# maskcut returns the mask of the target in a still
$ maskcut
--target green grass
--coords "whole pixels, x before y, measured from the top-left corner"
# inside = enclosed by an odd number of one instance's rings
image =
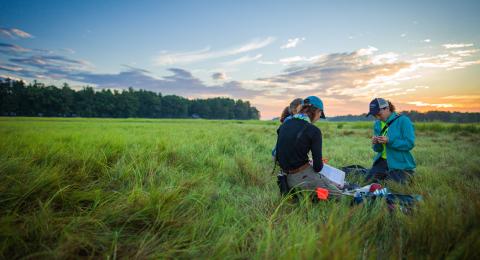
[[[159,120],[139,119],[92,119],[0,118],[0,258],[153,258],[273,259],[312,258],[358,259],[389,258],[476,258],[480,245],[480,125],[463,125],[432,123],[417,124],[417,141],[414,153],[418,166],[414,183],[406,187],[388,183],[388,187],[395,191],[422,194],[424,199],[409,216],[397,211],[390,213],[382,201],[352,207],[348,198],[314,204],[307,201],[296,203],[280,197],[272,170],[270,151],[276,140],[277,123],[256,121]],[[330,164],[339,167],[351,164],[370,165],[373,154],[370,147],[371,123],[320,123],[324,139],[324,153]]]

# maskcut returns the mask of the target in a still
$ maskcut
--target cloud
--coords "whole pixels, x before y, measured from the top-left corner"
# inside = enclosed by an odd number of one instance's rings
[[[143,69],[132,66],[131,65],[123,64],[122,66],[127,68],[132,71],[136,71],[148,74],[151,73],[150,71]]]
[[[91,64],[85,61],[68,58],[64,56],[58,55],[33,55],[33,56],[13,58],[8,59],[10,62],[21,66],[28,66],[33,67],[42,71],[48,74],[52,74],[59,75],[73,71],[79,71],[88,70],[92,68]]]
[[[274,101],[317,94],[328,103],[328,107],[342,113],[350,113],[365,106],[373,95],[388,98],[404,95],[409,96],[418,91],[424,91],[425,86],[409,86],[403,83],[420,77],[423,70],[452,70],[480,64],[477,49],[442,50],[438,53],[404,56],[394,52],[381,52],[373,46],[352,51],[308,56],[295,56],[282,58],[278,61],[261,61],[261,54],[254,55],[245,55],[229,62],[233,65],[256,60],[259,64],[282,64],[286,66],[281,72],[272,75],[248,80],[236,81],[228,79],[224,68],[209,70],[206,75],[219,82],[207,84],[187,70],[176,67],[167,69],[171,74],[161,77],[154,75],[151,71],[126,65],[124,70],[114,73],[98,73],[93,70],[93,65],[85,61],[34,49],[30,50],[16,45],[1,43],[0,48],[11,57],[5,62],[0,64],[0,72],[26,78],[70,80],[94,85],[98,88],[114,88],[119,89],[131,87],[160,92],[164,94],[175,94],[193,98],[198,97],[226,96],[251,100],[253,104],[261,109],[266,109],[272,114],[276,108],[281,109],[283,105]],[[414,100],[408,105],[429,108],[456,108],[460,105],[453,99],[442,102]],[[254,45],[231,48],[229,53],[238,53],[252,49]],[[215,52],[204,50],[210,55]],[[477,103],[478,99],[472,100]]]
[[[17,45],[2,43],[0,43],[0,52],[8,57],[8,64],[2,64],[0,70],[11,73],[15,72],[17,76],[29,78],[50,79],[68,79],[67,75],[72,72],[85,71],[91,70],[93,67],[90,63],[82,60],[73,59],[62,55],[55,55],[51,52],[47,50],[37,49],[28,49]]]
[[[154,91],[164,94],[174,94],[188,97],[219,96],[226,96],[234,98],[250,98],[264,94],[262,90],[249,89],[240,82],[234,81],[230,81],[215,85],[206,85],[199,79],[193,76],[191,72],[178,68],[173,68],[167,69],[173,74],[163,77],[157,77],[147,70],[125,65],[126,70],[116,73],[96,73],[91,70],[88,63],[83,61],[70,59],[62,56],[31,56],[33,57],[15,58],[10,59],[11,64],[0,64],[0,70],[23,78],[67,80],[89,84],[92,84],[101,89],[106,88],[125,89],[129,87]],[[226,81],[226,75],[221,75],[224,79]]]
[[[322,57],[323,57],[323,55],[320,55],[316,56],[309,57],[301,56],[295,56],[283,58],[279,60],[279,63],[285,65],[291,65],[296,63],[307,62],[311,62],[317,60]]]
[[[300,42],[305,41],[305,38],[304,37],[300,38],[288,39],[287,43],[281,46],[280,49],[284,49],[295,48]]]
[[[2,43],[0,43],[0,53],[2,53],[8,55],[17,55],[21,53],[23,53],[30,52],[31,50],[14,44]]]
[[[251,98],[257,95],[261,95],[264,91],[249,88],[237,81],[230,81],[214,85],[206,85],[199,79],[193,76],[191,72],[178,68],[171,68],[167,70],[173,74],[163,77],[157,77],[147,70],[126,65],[122,65],[127,69],[117,73],[97,73],[93,71],[93,65],[86,61],[71,58],[63,55],[41,54],[37,51],[29,50],[16,45],[6,44],[1,43],[0,50],[8,50],[7,56],[10,56],[7,63],[0,63],[0,70],[19,77],[35,79],[44,79],[67,80],[89,84],[93,84],[100,88],[126,88],[131,87],[144,89],[161,92],[165,94],[175,94],[190,97],[198,97],[211,95],[220,96],[227,96],[235,98]],[[252,45],[244,46],[235,50],[239,51],[244,51],[254,47]],[[225,74],[217,75],[218,79],[222,78],[224,81],[228,79]],[[21,55],[16,55],[17,52],[21,52]]]
[[[371,46],[351,52],[334,53],[309,57],[296,56],[280,59],[279,63],[290,66],[279,74],[247,81],[243,81],[244,85],[249,85],[265,92],[265,97],[284,97],[289,96],[296,97],[308,95],[318,95],[332,100],[355,101],[364,102],[373,96],[381,95],[387,97],[406,95],[429,88],[426,86],[416,86],[412,87],[400,83],[421,77],[423,69],[443,69],[450,70],[480,64],[480,59],[471,59],[470,55],[474,55],[478,51],[472,50],[465,52],[442,53],[435,55],[413,55],[411,60],[403,58],[398,54],[393,52],[379,53],[377,48]],[[427,104],[433,107],[446,107],[452,104]],[[426,105],[427,103],[413,103],[417,105]]]
[[[423,107],[427,107],[444,108],[450,108],[455,106],[452,104],[446,104],[448,103],[442,104],[436,104],[428,103],[420,101],[414,101],[410,102],[407,102],[407,104],[416,105],[414,106]]]
[[[231,61],[226,62],[222,63],[226,66],[234,66],[253,61],[260,59],[262,56],[262,54],[258,54],[254,56],[247,55]]]
[[[20,78],[14,77],[13,76],[0,74],[0,80],[10,80],[19,81],[23,81],[24,83],[24,80]]]
[[[427,39],[423,40],[424,42],[429,43],[431,42],[431,39]]]
[[[15,39],[16,38],[32,38],[34,37],[30,34],[26,32],[16,28],[0,28],[0,35],[3,35],[9,38]]]
[[[455,52],[445,53],[429,56],[421,56],[414,59],[410,61],[413,65],[412,66],[412,70],[416,70],[422,68],[443,68],[449,70],[463,69],[469,66],[480,64],[480,60],[464,60],[469,57],[473,55],[472,54],[477,52],[477,50],[473,50],[466,52]]]
[[[20,67],[10,64],[0,64],[0,70],[1,70],[9,72],[18,72],[24,70],[22,69],[24,68]]]
[[[68,53],[71,54],[75,54],[76,52],[76,51],[70,48],[63,48],[60,50]]]
[[[292,66],[284,70],[284,72],[275,76],[253,80],[245,83],[255,86],[259,89],[266,90],[268,94],[282,96],[280,95],[290,94],[294,96],[302,96],[312,94],[316,94],[326,97],[330,97],[349,100],[358,97],[369,96],[387,86],[397,84],[397,81],[406,80],[398,75],[402,70],[409,68],[410,64],[406,62],[393,60],[375,56],[374,54],[377,50],[374,46],[352,52],[342,53],[336,53],[325,55],[319,55],[308,58],[302,57],[293,58],[283,61],[309,61],[305,64]],[[391,52],[387,57],[395,57]]]
[[[383,54],[382,54],[372,57],[372,63],[377,64],[382,64],[386,63],[388,64],[397,62],[399,58],[399,55],[396,53],[392,52],[388,52]]]
[[[355,53],[359,56],[366,56],[371,55],[375,52],[379,50],[378,49],[372,46],[367,47],[369,48],[364,48],[360,49]]]
[[[270,61],[259,60],[257,63],[265,65],[276,65],[277,63],[278,62]]]
[[[442,99],[455,100],[473,100],[477,99],[480,100],[480,95],[477,95],[474,94],[470,95],[455,95],[442,97]]]
[[[407,34],[405,33],[403,33],[399,36],[403,38],[407,36]]]
[[[225,72],[216,72],[218,73],[213,73],[211,76],[213,80],[226,80],[227,78],[227,76]]]
[[[174,94],[189,97],[199,97],[212,94],[219,96],[227,96],[235,98],[251,98],[264,92],[260,90],[248,89],[243,86],[241,82],[235,81],[226,82],[220,85],[215,85],[209,86],[205,84],[200,80],[192,75],[189,71],[178,68],[170,68],[169,71],[174,74],[162,78],[158,78],[138,70],[129,70],[111,74],[100,74],[87,72],[67,74],[70,80],[94,84],[99,88],[126,88],[131,87],[144,89],[159,92],[163,94]]]
[[[450,44],[443,44],[442,46],[447,49],[458,48],[462,48],[471,47],[475,44],[470,43],[466,44],[467,43],[452,43]]]
[[[460,56],[464,57],[468,57],[475,53],[479,51],[478,49],[471,49],[469,50],[464,50],[456,51],[452,51],[451,54]]]
[[[268,37],[264,39],[255,39],[250,42],[240,46],[218,51],[211,51],[209,47],[200,50],[188,52],[178,52],[170,53],[165,51],[155,58],[154,59],[154,64],[158,66],[170,65],[175,64],[185,64],[197,62],[212,59],[231,56],[259,49],[267,46],[276,40],[272,37]]]

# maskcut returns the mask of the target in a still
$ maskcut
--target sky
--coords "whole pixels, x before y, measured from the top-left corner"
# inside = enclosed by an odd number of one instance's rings
[[[326,116],[367,113],[369,101],[377,97],[389,99],[399,110],[480,112],[480,1],[229,1],[119,1],[96,0],[48,1],[0,0],[0,76],[59,85],[65,82],[74,88],[92,86],[98,89],[124,89],[130,87],[192,98],[204,98],[220,96],[246,100],[259,109],[262,120],[277,117],[293,98],[315,95],[323,99]]]

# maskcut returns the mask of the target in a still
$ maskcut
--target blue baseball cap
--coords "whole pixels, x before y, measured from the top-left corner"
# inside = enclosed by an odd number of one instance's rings
[[[385,99],[381,98],[374,98],[370,103],[369,107],[369,111],[367,115],[365,116],[373,115],[373,116],[379,113],[381,109],[383,109],[389,107],[389,105],[387,101]]]
[[[315,107],[321,110],[321,114],[320,118],[326,119],[325,118],[323,103],[321,99],[315,96],[310,96],[306,98],[305,97],[304,104],[310,104]]]

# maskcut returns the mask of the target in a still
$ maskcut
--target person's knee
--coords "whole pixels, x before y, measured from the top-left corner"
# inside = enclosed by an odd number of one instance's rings
[[[400,170],[391,170],[393,171],[389,171],[387,175],[387,179],[392,180],[399,183],[403,184],[407,184],[410,180],[412,176],[413,172],[414,171]]]

